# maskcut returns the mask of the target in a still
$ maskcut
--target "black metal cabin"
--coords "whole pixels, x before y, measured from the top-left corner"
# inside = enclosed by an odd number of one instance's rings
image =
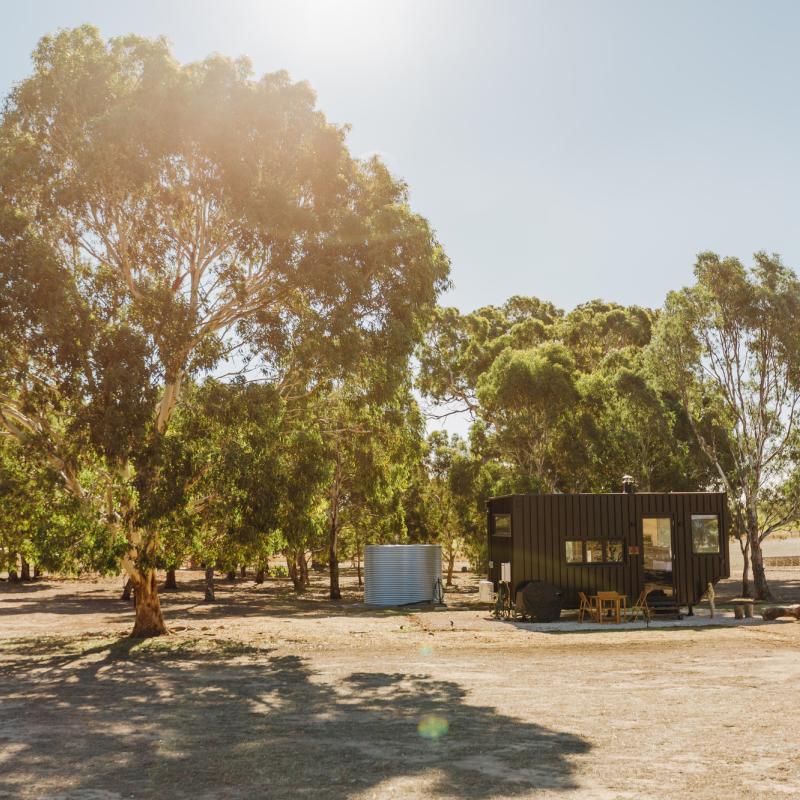
[[[681,605],[695,605],[706,591],[708,584],[730,576],[728,544],[729,521],[725,493],[623,493],[613,494],[554,494],[514,495],[492,498],[487,503],[489,578],[496,583],[501,579],[502,564],[510,564],[510,582],[515,587],[525,580],[544,580],[563,590],[565,606],[577,606],[579,590],[589,595],[602,591],[616,591],[635,599],[642,590],[662,589]]]

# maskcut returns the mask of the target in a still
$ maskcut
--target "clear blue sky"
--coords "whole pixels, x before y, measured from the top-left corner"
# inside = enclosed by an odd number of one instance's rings
[[[667,290],[689,282],[695,253],[706,248],[747,258],[758,248],[781,253],[789,265],[800,265],[800,92],[800,2],[554,0],[550,2],[411,0],[404,2],[268,2],[264,0],[139,0],[135,3],[81,0],[5,3],[0,41],[0,88],[4,91],[29,72],[29,54],[39,36],[56,28],[91,22],[109,36],[128,32],[169,37],[180,60],[194,60],[213,52],[250,56],[258,72],[283,69],[315,86],[321,107],[333,121],[352,123],[351,148],[357,156],[379,151],[393,170],[410,183],[414,207],[429,217],[452,260],[455,287],[444,300],[466,310],[516,294],[535,294],[568,308],[593,297],[659,306]]]

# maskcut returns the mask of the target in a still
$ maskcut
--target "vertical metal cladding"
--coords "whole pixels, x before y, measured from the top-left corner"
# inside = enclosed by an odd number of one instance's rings
[[[441,577],[441,549],[439,545],[419,544],[408,545],[369,545],[365,547],[365,603],[369,605],[389,606],[432,601],[435,581]]]

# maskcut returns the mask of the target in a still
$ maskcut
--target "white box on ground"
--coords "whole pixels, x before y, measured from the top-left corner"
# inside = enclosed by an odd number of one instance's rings
[[[481,580],[479,583],[479,602],[489,603],[494,602],[494,589],[492,581],[486,580]]]

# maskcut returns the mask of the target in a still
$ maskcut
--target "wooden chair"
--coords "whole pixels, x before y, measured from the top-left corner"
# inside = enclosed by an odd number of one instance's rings
[[[647,590],[642,590],[637,600],[628,610],[628,621],[635,621],[640,616],[649,624],[652,614],[647,602]]]
[[[585,614],[588,613],[593,620],[597,621],[597,608],[593,599],[588,598],[584,592],[579,592],[580,608],[579,606],[578,618],[579,622],[583,623]]]

